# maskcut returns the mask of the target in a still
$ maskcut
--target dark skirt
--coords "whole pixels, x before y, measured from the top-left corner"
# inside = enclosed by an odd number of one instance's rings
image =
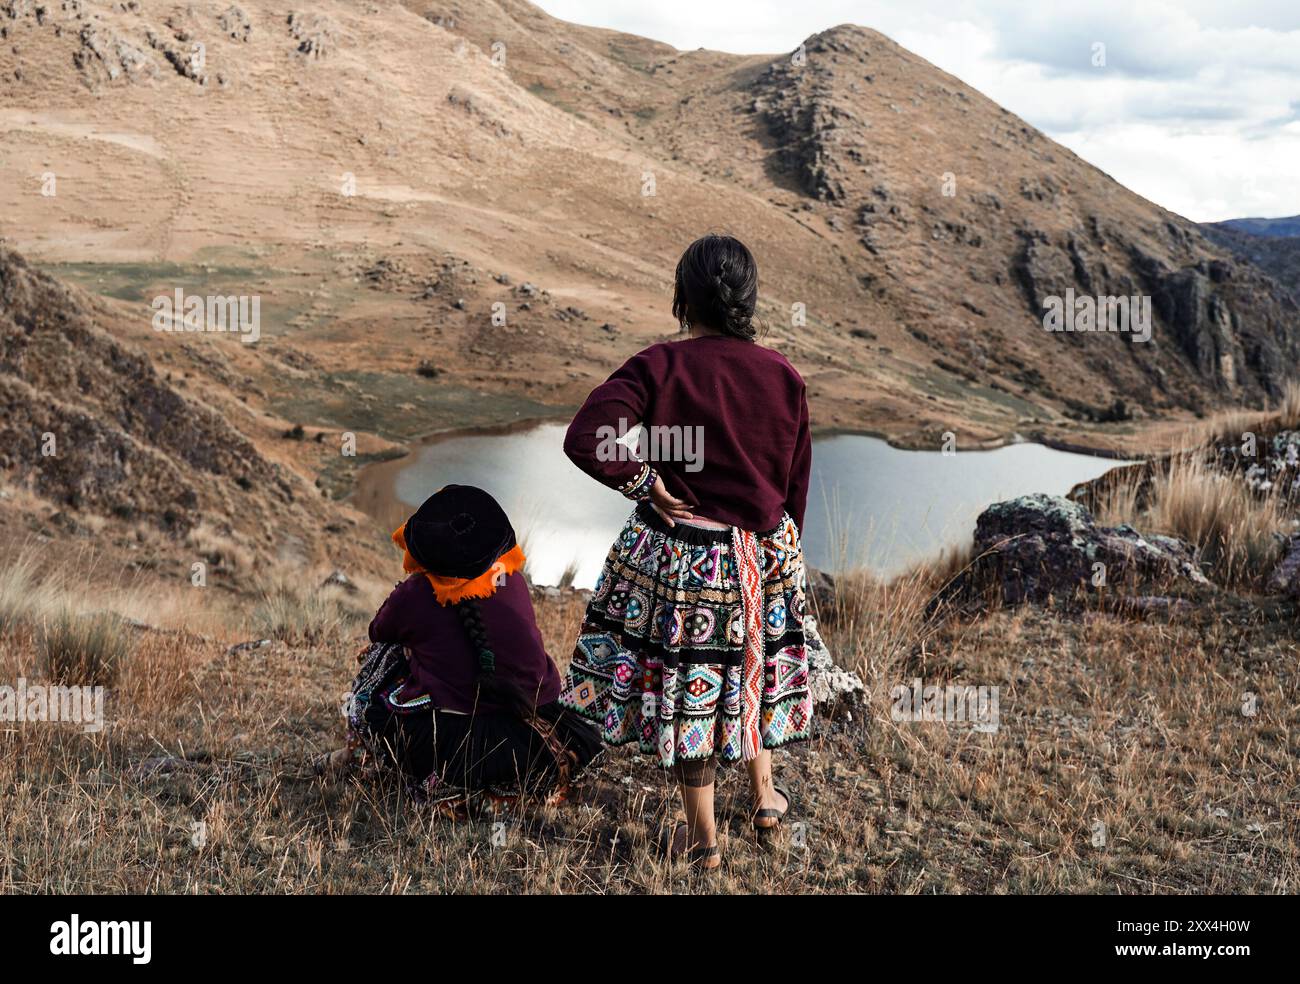
[[[464,714],[433,708],[427,698],[405,699],[400,691],[410,672],[402,646],[379,643],[370,646],[355,680],[348,710],[351,743],[376,757],[383,764],[400,772],[417,799],[438,801],[456,799],[471,793],[486,793],[501,800],[523,796],[559,801],[572,780],[601,750],[600,740],[594,729],[556,702],[539,706],[527,719],[508,712]]]
[[[664,768],[717,757],[730,763],[742,759],[743,681],[746,616],[733,530],[669,525],[645,502],[639,504],[610,550],[588,607],[559,702],[602,727],[602,739],[611,746],[634,742]],[[810,737],[812,712],[804,629],[806,578],[797,526],[787,515],[775,529],[758,535],[763,628],[763,682],[758,700],[762,748],[772,749]]]

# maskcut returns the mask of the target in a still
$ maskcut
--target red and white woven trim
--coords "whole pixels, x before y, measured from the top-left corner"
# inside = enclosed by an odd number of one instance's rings
[[[733,527],[733,550],[737,564],[743,605],[744,643],[742,670],[742,754],[745,761],[755,758],[762,750],[761,725],[760,716],[765,656],[764,649],[764,620],[762,582],[762,573],[759,556],[760,549],[758,537],[753,533]]]

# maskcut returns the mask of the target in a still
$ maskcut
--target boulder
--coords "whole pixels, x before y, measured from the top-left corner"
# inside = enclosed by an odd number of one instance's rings
[[[1292,597],[1300,597],[1300,534],[1292,534],[1283,548],[1281,559],[1269,578],[1266,587],[1271,593],[1282,594]]]
[[[806,591],[808,600],[813,610],[824,616],[833,610],[835,599],[835,579],[830,573],[809,567],[805,569],[807,582]]]
[[[343,572],[336,569],[329,574],[323,581],[321,587],[336,587],[350,594],[356,594],[358,589],[354,582]]]
[[[815,619],[807,615],[804,620],[804,626],[809,667],[809,689],[815,706],[822,711],[833,711],[838,705],[858,702],[865,695],[865,685],[858,675],[837,665],[822,640]]]
[[[1178,538],[1142,534],[1130,526],[1106,527],[1098,525],[1085,507],[1064,497],[1034,494],[993,504],[977,518],[972,564],[929,601],[929,614],[946,604],[999,601],[1007,604],[1044,603],[1051,599],[1068,600],[1081,590],[1096,593],[1113,587],[1130,597],[1148,593],[1148,588],[1166,589],[1175,584],[1208,585],[1193,547]]]

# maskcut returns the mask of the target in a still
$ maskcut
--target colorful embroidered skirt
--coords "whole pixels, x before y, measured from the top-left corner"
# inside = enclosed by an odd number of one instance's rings
[[[746,614],[733,529],[712,530],[678,524],[671,528],[647,503],[640,503],[611,548],[590,601],[559,702],[601,726],[603,739],[612,746],[634,742],[666,768],[685,761],[742,760],[745,713],[744,668]],[[763,626],[761,687],[757,687],[757,733],[763,748],[772,749],[810,737],[812,711],[803,625],[807,584],[797,528],[788,515],[776,529],[758,535]]]
[[[471,793],[483,793],[502,801],[523,795],[562,794],[572,779],[601,751],[595,729],[555,702],[540,706],[528,720],[511,713],[458,714],[433,708],[427,696],[409,699],[401,691],[410,671],[402,646],[376,642],[365,653],[348,702],[349,744],[402,773],[415,798],[437,802],[462,798]]]

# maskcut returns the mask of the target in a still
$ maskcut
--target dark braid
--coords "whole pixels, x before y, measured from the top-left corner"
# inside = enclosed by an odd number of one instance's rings
[[[471,644],[474,649],[479,662],[479,675],[490,675],[495,673],[495,654],[490,648],[480,606],[477,599],[465,599],[458,603],[455,607]]]
[[[518,688],[496,676],[496,655],[490,647],[479,599],[463,599],[454,606],[478,660],[478,672],[477,681],[480,694],[519,716],[528,717],[535,707]]]
[[[757,269],[752,253],[741,243],[732,237],[709,234],[692,243],[682,255],[676,268],[672,312],[680,323],[697,323],[722,334],[750,341],[757,337],[758,329],[754,322],[758,282]]]

